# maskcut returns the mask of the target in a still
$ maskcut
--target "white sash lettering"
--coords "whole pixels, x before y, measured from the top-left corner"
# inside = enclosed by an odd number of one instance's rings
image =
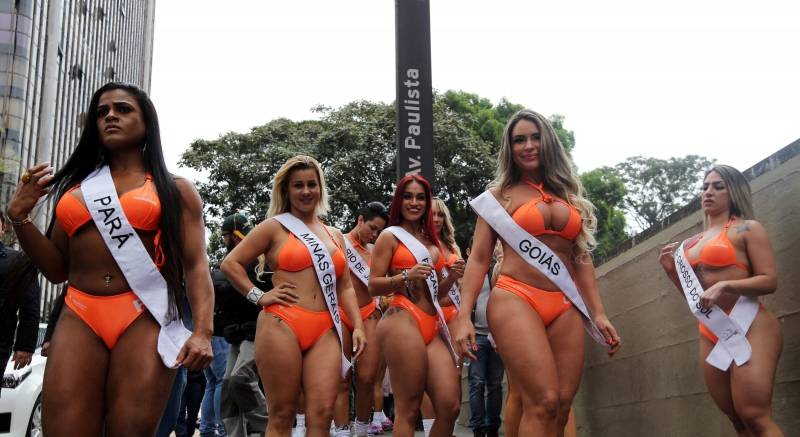
[[[290,213],[284,213],[273,217],[304,243],[312,258],[315,272],[327,306],[338,335],[342,352],[341,373],[343,379],[352,365],[344,355],[344,344],[342,340],[342,323],[339,311],[335,269],[332,258],[326,247],[313,232],[309,229],[307,225]]]
[[[431,274],[426,277],[426,283],[428,287],[430,297],[438,316],[439,333],[443,338],[449,349],[456,365],[460,364],[459,363],[458,357],[452,344],[452,340],[440,306],[438,302],[438,280],[436,271],[432,269]],[[425,263],[433,266],[432,257],[426,246],[403,228],[399,226],[392,226],[385,229],[390,232],[403,244],[404,244],[413,255],[418,263]]]
[[[741,366],[751,359],[752,349],[746,338],[746,334],[758,311],[759,305],[757,299],[753,297],[740,296],[729,317],[716,305],[710,308],[701,308],[699,302],[700,297],[704,291],[693,269],[686,258],[683,242],[674,255],[674,262],[684,296],[691,312],[696,318],[713,332],[719,339],[712,351],[706,359],[707,363],[723,371],[728,369],[732,361]]]
[[[347,261],[350,269],[355,276],[367,287],[370,273],[370,268],[368,264],[357,250],[353,246],[350,240],[346,236],[345,240]]]
[[[132,290],[145,306],[161,327],[158,338],[157,350],[164,364],[168,367],[174,367],[178,354],[191,333],[184,326],[180,318],[168,318],[170,304],[167,284],[135,231],[128,221],[122,208],[108,166],[104,166],[90,174],[81,182],[81,189],[85,203],[100,234]]]
[[[603,335],[591,319],[591,315],[569,273],[561,259],[546,245],[516,224],[508,213],[496,199],[491,192],[486,191],[469,203],[472,207],[517,254],[531,266],[537,269],[556,285],[580,312],[583,317],[584,326],[588,333],[601,345],[608,346]]]

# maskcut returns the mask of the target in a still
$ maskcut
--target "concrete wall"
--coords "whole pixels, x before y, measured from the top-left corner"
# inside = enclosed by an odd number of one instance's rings
[[[664,274],[657,259],[660,248],[668,242],[679,241],[702,230],[702,215],[696,202],[671,216],[663,225],[642,233],[624,246],[624,250],[598,267],[598,283],[608,315],[622,336],[624,346],[614,359],[609,359],[603,350],[595,344],[588,345],[583,380],[575,404],[580,436],[650,437],[665,436],[734,436],[733,427],[711,401],[703,380],[698,349],[697,321],[687,310],[685,302]],[[777,372],[773,400],[774,417],[787,436],[800,434],[800,139],[747,171],[753,192],[753,200],[757,218],[767,229],[776,255],[779,283],[777,292],[762,299],[764,305],[779,318],[783,329],[784,345]]]

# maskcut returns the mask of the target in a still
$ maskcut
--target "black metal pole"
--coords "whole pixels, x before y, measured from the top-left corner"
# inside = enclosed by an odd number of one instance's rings
[[[420,174],[433,184],[434,180],[432,101],[430,19],[429,0],[395,0],[396,10],[396,69],[397,97],[396,101],[397,115],[397,156],[398,178],[411,174]]]

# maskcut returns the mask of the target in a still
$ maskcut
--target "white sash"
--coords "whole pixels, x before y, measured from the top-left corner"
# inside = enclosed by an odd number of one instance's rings
[[[342,353],[341,372],[343,379],[352,365],[344,355],[344,344],[342,340],[342,322],[340,317],[337,293],[335,268],[331,256],[323,242],[299,219],[289,213],[284,213],[273,217],[299,239],[307,248],[313,261],[314,268],[329,312],[334,323],[340,342]]]
[[[608,347],[605,338],[591,319],[589,311],[584,302],[565,265],[556,254],[546,245],[516,224],[508,213],[497,200],[491,192],[486,191],[470,202],[472,207],[517,254],[531,266],[534,267],[552,281],[582,314],[584,326],[588,333],[600,344]]]
[[[115,261],[119,267],[132,290],[145,306],[161,327],[158,339],[157,351],[166,367],[175,367],[177,357],[184,344],[191,334],[184,326],[180,318],[168,319],[170,303],[167,284],[135,231],[129,222],[120,204],[114,183],[108,166],[104,166],[86,177],[81,183],[81,191],[86,205],[96,226]]]
[[[461,307],[461,295],[460,290],[457,283],[454,281],[451,287],[448,292],[448,295],[458,311],[460,311]],[[446,267],[442,272],[443,279],[449,277],[449,272]]]
[[[751,346],[746,338],[746,334],[759,309],[758,298],[746,296],[740,296],[730,315],[726,315],[718,306],[702,309],[699,304],[700,296],[704,291],[693,269],[686,258],[684,250],[683,242],[674,255],[674,262],[684,296],[693,315],[720,339],[706,359],[707,363],[723,371],[728,369],[733,360],[740,366],[748,362],[752,354]]]
[[[345,236],[346,254],[349,267],[353,274],[367,287],[370,274],[370,268],[368,264],[357,250],[353,246],[349,238]]]
[[[452,343],[452,340],[440,306],[438,302],[438,280],[436,270],[432,268],[431,274],[426,277],[426,282],[431,300],[435,308],[438,317],[439,325],[439,332],[445,341],[457,366],[459,365],[459,360]],[[426,246],[403,228],[399,226],[392,226],[385,229],[390,232],[403,244],[404,244],[413,255],[418,263],[425,263],[433,266],[432,257]]]

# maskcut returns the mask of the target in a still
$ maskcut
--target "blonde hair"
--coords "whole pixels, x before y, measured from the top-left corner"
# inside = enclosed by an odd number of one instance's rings
[[[452,252],[456,254],[460,257],[461,255],[460,249],[455,240],[455,231],[450,212],[444,201],[441,198],[433,197],[432,202],[444,215],[444,221],[441,233],[440,234],[440,241]]]
[[[705,173],[703,180],[705,180],[711,172],[717,172],[726,185],[729,195],[730,202],[729,209],[730,216],[736,216],[745,220],[751,220],[755,218],[751,197],[751,189],[749,183],[744,175],[734,167],[726,165],[716,165]]]
[[[549,121],[542,115],[529,109],[523,109],[512,115],[505,127],[501,141],[501,146],[499,154],[495,179],[489,184],[490,188],[499,187],[501,196],[504,196],[504,192],[523,178],[513,159],[513,149],[512,132],[517,123],[522,120],[528,120],[537,126],[541,139],[539,154],[543,185],[556,196],[565,200],[578,211],[582,220],[581,231],[576,239],[574,252],[577,258],[592,251],[597,244],[594,236],[597,226],[597,220],[594,214],[594,206],[584,195],[584,189],[574,170],[572,162]]]
[[[288,186],[290,173],[296,170],[312,169],[315,170],[320,186],[321,195],[318,203],[315,209],[315,215],[319,217],[326,215],[329,210],[328,195],[323,171],[319,162],[312,157],[305,155],[297,155],[287,160],[276,173],[274,177],[269,208],[267,212],[266,218],[270,218],[285,212],[290,212],[290,205],[288,197]]]
[[[315,215],[318,217],[326,215],[329,209],[328,197],[324,175],[321,166],[318,161],[312,157],[305,155],[297,155],[287,160],[279,169],[274,176],[270,202],[266,217],[268,219],[285,212],[289,212],[291,207],[288,197],[288,185],[290,176],[293,171],[298,170],[313,169],[316,173],[320,186],[320,198],[315,208]],[[258,264],[255,271],[259,279],[266,271],[266,256],[263,254],[258,256]]]

